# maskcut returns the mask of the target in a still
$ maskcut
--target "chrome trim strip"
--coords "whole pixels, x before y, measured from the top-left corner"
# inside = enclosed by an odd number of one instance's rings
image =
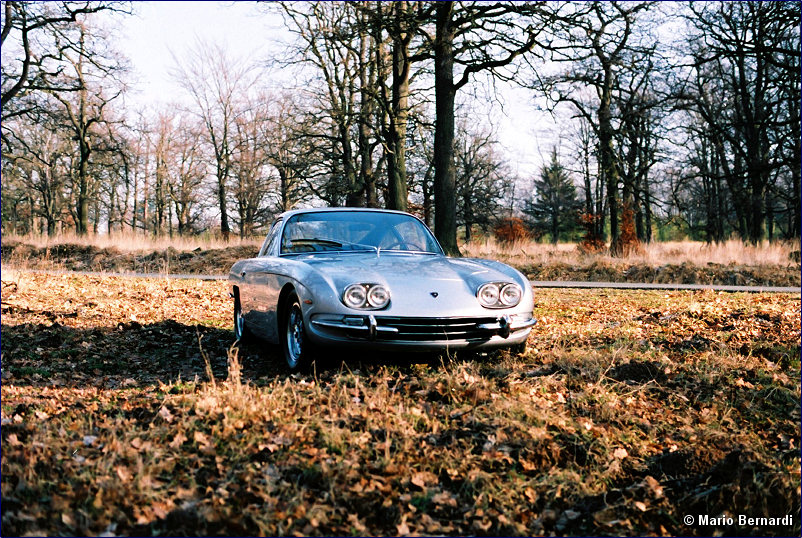
[[[481,330],[496,331],[500,332],[515,331],[533,327],[536,324],[537,320],[533,318],[522,322],[514,322],[506,316],[504,316],[494,323],[477,324],[476,328]]]
[[[537,320],[533,318],[532,319],[525,321],[521,323],[512,323],[510,327],[512,331],[516,331],[521,329],[530,328],[537,324]]]
[[[347,330],[366,331],[370,332],[372,327],[363,325],[359,326],[349,325],[342,323],[330,321],[313,320],[312,324],[319,327]],[[398,333],[398,329],[390,327],[383,327],[375,326],[375,317],[374,320],[375,332],[384,333],[390,333],[394,334]]]

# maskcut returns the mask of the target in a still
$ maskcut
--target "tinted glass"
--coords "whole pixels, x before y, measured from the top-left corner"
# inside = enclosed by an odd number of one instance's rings
[[[359,251],[381,249],[381,250],[423,252],[437,254],[442,253],[431,233],[421,222],[410,216],[402,214],[361,211],[331,211],[325,212],[297,214],[289,219],[284,229],[281,246],[281,254],[333,251]]]
[[[267,256],[274,252],[274,246],[277,241],[278,233],[280,226],[280,220],[277,220],[272,224],[271,229],[267,236],[263,245],[259,253],[259,256]]]

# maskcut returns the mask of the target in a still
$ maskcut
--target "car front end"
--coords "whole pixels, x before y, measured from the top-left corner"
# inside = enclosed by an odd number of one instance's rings
[[[332,293],[319,294],[304,305],[305,326],[310,339],[318,345],[406,351],[431,351],[451,349],[468,349],[485,350],[523,345],[536,321],[532,315],[533,298],[531,286],[523,275],[509,267],[484,260],[451,259],[446,257],[388,253],[379,255],[352,255],[349,259],[330,264],[317,262],[319,275]],[[314,289],[322,287],[321,281]]]

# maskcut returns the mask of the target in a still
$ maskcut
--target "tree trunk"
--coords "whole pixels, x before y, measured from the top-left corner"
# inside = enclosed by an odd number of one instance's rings
[[[395,14],[396,33],[393,39],[392,60],[392,68],[393,72],[392,85],[391,150],[388,160],[388,191],[387,208],[404,211],[408,210],[408,199],[406,169],[406,155],[405,151],[408,111],[409,79],[410,64],[408,47],[410,38],[404,27],[403,15],[407,8],[407,1],[399,1],[394,4]]]
[[[87,168],[90,151],[85,140],[81,140],[81,143],[78,172],[78,185],[79,189],[76,209],[77,213],[77,231],[79,235],[84,235],[88,233],[89,227],[89,208],[88,177]]]
[[[453,2],[441,2],[436,5],[436,33],[434,46],[435,64],[435,90],[436,108],[434,154],[434,162],[435,172],[434,177],[435,235],[448,256],[460,256],[457,244],[456,207],[456,198],[455,194],[456,174],[454,159],[454,110],[456,89],[453,79],[453,49],[454,31],[452,23]]]
[[[353,154],[350,142],[350,135],[346,126],[342,125],[337,126],[342,150],[342,159],[347,188],[345,204],[348,207],[358,207],[362,206],[361,193],[357,183],[356,172],[354,169]]]
[[[421,187],[423,198],[423,216],[424,222],[428,227],[432,228],[432,215],[433,207],[431,181],[433,168],[433,164],[430,163],[421,181]]]
[[[224,175],[218,166],[218,183],[217,188],[218,202],[221,214],[221,233],[223,240],[227,242],[229,240],[230,230],[226,205],[226,187],[225,183],[226,175]]]
[[[618,172],[615,160],[614,135],[611,119],[611,105],[612,77],[609,66],[605,66],[605,83],[603,89],[598,111],[599,129],[599,142],[600,162],[606,183],[610,228],[610,254],[617,257],[622,254],[619,243],[618,198]]]

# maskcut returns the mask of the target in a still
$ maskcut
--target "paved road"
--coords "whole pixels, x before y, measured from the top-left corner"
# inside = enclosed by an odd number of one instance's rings
[[[748,286],[730,285],[695,284],[653,283],[609,282],[556,281],[530,281],[534,288],[602,288],[625,289],[670,290],[709,290],[731,292],[760,292],[801,293],[802,289],[797,287]]]
[[[721,285],[657,283],[602,282],[564,281],[530,281],[534,288],[597,288],[620,289],[671,290],[708,290],[730,292],[762,292],[785,293],[802,293],[802,288],[785,287]],[[37,273],[59,275],[111,276],[120,277],[215,280],[226,280],[228,275],[184,274],[148,273],[126,272],[105,272],[25,269],[3,269],[1,267],[4,280],[7,274],[14,273]]]

